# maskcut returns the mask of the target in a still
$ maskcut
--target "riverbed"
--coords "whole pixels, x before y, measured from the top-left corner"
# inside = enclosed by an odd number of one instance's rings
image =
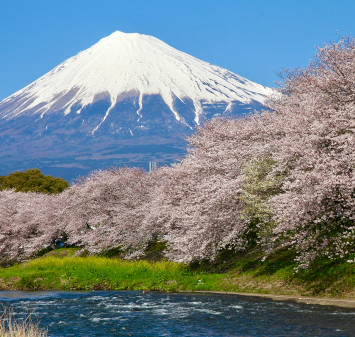
[[[57,292],[0,292],[0,302],[6,307],[12,307],[14,319],[20,319],[25,317],[30,313],[34,321],[40,321],[40,326],[48,330],[48,336],[55,337],[78,336],[133,336],[137,337],[160,336],[274,336],[355,336],[355,311],[349,309],[272,300],[261,298],[223,294],[189,294],[129,291]]]

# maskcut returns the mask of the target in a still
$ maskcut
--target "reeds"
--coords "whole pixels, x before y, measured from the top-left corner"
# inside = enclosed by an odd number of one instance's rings
[[[0,337],[47,337],[47,332],[39,327],[37,323],[33,322],[29,314],[25,319],[21,320],[15,320],[12,314],[12,310],[5,307],[3,307],[3,312],[0,316]]]

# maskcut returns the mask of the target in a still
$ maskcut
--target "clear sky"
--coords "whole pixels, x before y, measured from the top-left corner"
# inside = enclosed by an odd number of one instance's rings
[[[116,30],[153,35],[174,47],[203,60],[225,68],[258,83],[273,87],[278,79],[277,72],[283,68],[293,68],[306,65],[315,51],[315,47],[327,42],[336,40],[342,35],[355,35],[355,0],[182,0],[0,0],[0,100],[20,89],[44,74],[66,59],[87,48]]]

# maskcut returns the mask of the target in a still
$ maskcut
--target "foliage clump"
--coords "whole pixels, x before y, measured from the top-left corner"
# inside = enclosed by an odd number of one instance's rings
[[[255,158],[245,166],[242,172],[244,177],[244,181],[242,187],[239,199],[243,206],[241,213],[241,217],[245,219],[249,222],[249,227],[246,232],[248,239],[248,243],[251,245],[259,244],[263,242],[267,243],[272,233],[273,229],[276,225],[273,219],[274,215],[273,209],[270,207],[269,202],[270,198],[276,195],[280,192],[280,185],[281,177],[277,176],[271,175],[273,167],[275,163],[271,158],[265,158],[257,159]]]
[[[24,172],[17,172],[11,173],[7,176],[0,176],[0,190],[10,189],[14,189],[18,192],[27,192],[50,193],[60,193],[69,187],[68,182],[61,178],[55,178],[49,175],[45,176],[43,174],[39,169],[30,169]]]

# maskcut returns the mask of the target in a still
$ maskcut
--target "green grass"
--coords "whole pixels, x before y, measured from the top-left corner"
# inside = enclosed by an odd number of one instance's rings
[[[84,257],[77,257],[67,256],[63,257],[53,256],[48,256],[7,268],[0,269],[0,288],[6,289],[39,290],[51,289],[74,290],[157,290],[169,291],[196,290],[201,288],[200,283],[206,284],[208,289],[212,290],[224,275],[208,275],[191,272],[185,265],[166,261],[157,262],[139,261],[128,261],[94,256]]]
[[[255,251],[234,258],[223,256],[225,260],[213,265],[206,263],[192,266],[166,261],[149,262],[145,260],[129,261],[99,256],[75,257],[76,249],[60,249],[48,253],[39,258],[7,268],[0,268],[0,290],[148,290],[171,291],[226,291],[293,295],[324,296],[350,298],[354,298],[355,280],[354,265],[346,262],[324,260],[315,262],[309,270],[294,273],[293,253],[289,251],[280,251],[271,256],[265,261],[261,262],[259,252]]]

